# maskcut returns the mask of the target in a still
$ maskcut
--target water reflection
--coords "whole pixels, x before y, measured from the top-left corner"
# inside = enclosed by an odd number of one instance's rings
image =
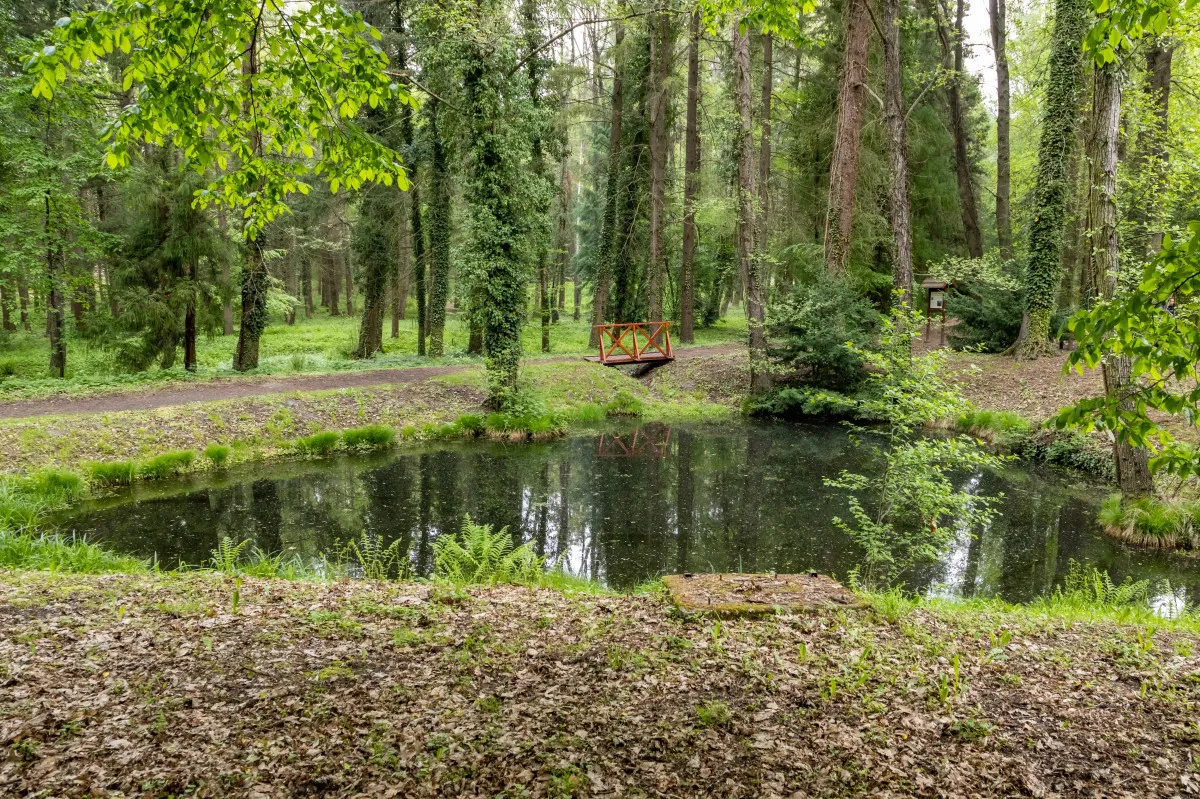
[[[846,511],[845,496],[821,481],[845,469],[870,473],[863,454],[839,427],[773,424],[719,427],[649,425],[537,445],[450,445],[380,458],[347,458],[330,462],[282,464],[229,473],[223,480],[142,487],[82,509],[61,525],[169,565],[206,562],[219,537],[248,538],[264,550],[292,552],[308,559],[339,550],[363,529],[399,544],[417,574],[429,572],[435,538],[459,529],[464,514],[509,531],[545,556],[560,559],[568,570],[623,589],[666,573],[689,571],[816,571],[845,576],[859,560],[859,551],[828,519]],[[1168,605],[1196,594],[1200,573],[1193,559],[1125,548],[1104,537],[1093,522],[1100,492],[1046,471],[1010,467],[1003,472],[960,475],[965,487],[974,492],[1005,495],[993,524],[974,535],[962,528],[944,562],[904,574],[907,586],[922,591],[1026,601],[1054,589],[1073,559],[1108,570],[1114,577],[1169,579],[1175,591],[1155,600]]]

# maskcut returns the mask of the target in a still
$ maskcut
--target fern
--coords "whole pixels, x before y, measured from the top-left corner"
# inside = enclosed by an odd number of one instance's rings
[[[225,573],[231,573],[238,570],[237,564],[243,553],[251,544],[250,539],[244,539],[235,544],[232,539],[226,536],[221,536],[215,549],[211,550],[211,565],[214,570]]]
[[[363,578],[373,580],[388,580],[395,569],[399,578],[404,576],[400,556],[398,539],[388,546],[384,546],[381,536],[363,531],[357,540],[351,540],[342,553],[343,559],[359,567]]]
[[[1090,605],[1116,607],[1141,604],[1145,603],[1149,594],[1150,580],[1134,581],[1128,577],[1120,584],[1115,584],[1108,573],[1093,567],[1087,567],[1071,559],[1064,584],[1059,590],[1063,596]]]
[[[438,538],[434,544],[435,563],[434,572],[437,578],[459,584],[485,584],[506,583],[527,585],[537,583],[544,574],[544,563],[526,544],[514,548],[507,526],[494,533],[490,525],[475,525],[468,514],[464,519],[463,529],[459,537],[447,535]]]

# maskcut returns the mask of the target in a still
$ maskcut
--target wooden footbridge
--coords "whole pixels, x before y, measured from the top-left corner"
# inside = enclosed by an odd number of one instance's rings
[[[586,360],[612,366],[631,364],[655,364],[673,361],[673,353],[669,332],[669,321],[611,324],[594,326],[599,332],[599,356],[586,356]]]

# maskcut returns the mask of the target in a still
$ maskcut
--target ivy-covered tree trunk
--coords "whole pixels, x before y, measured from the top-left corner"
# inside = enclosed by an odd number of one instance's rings
[[[1151,114],[1149,122],[1139,133],[1137,138],[1135,167],[1139,200],[1130,203],[1129,214],[1133,218],[1132,237],[1125,243],[1132,246],[1135,258],[1153,258],[1161,248],[1164,236],[1166,200],[1169,176],[1169,154],[1167,148],[1169,105],[1174,45],[1159,37],[1154,37],[1146,51],[1142,90],[1144,101]]]
[[[1112,299],[1116,290],[1119,271],[1119,251],[1116,198],[1118,149],[1121,108],[1121,77],[1116,64],[1095,68],[1094,75],[1093,117],[1088,145],[1088,155],[1091,168],[1089,182],[1088,227],[1092,248],[1090,263],[1093,284],[1101,289],[1105,299]],[[1148,465],[1148,452],[1118,438],[1112,442],[1117,478],[1124,501],[1154,494],[1154,484]],[[1102,363],[1105,392],[1112,397],[1119,397],[1128,391],[1131,381],[1132,364],[1128,355],[1109,355]],[[1133,413],[1133,402],[1124,402],[1122,408]]]
[[[614,71],[612,89],[608,157],[600,246],[593,298],[594,303],[593,324],[589,339],[589,346],[594,348],[600,345],[599,326],[606,322],[607,303],[619,250],[620,236],[617,225],[621,188],[621,144],[623,101],[623,66],[622,46],[624,35],[624,26],[617,21],[614,48]]]
[[[685,343],[694,343],[695,305],[695,258],[697,242],[695,218],[695,199],[699,188],[700,148],[698,125],[698,107],[700,91],[699,68],[699,46],[701,27],[701,16],[698,10],[692,13],[689,34],[686,120],[685,125],[685,167],[683,213],[682,254],[680,280],[680,340]]]
[[[429,317],[428,284],[427,257],[420,205],[420,191],[415,182],[410,190],[410,202],[408,210],[410,215],[409,231],[411,243],[413,278],[417,317],[417,355],[426,355],[430,328]]]
[[[906,119],[904,108],[900,40],[900,0],[882,0],[882,19],[884,54],[884,118],[887,135],[891,182],[888,195],[888,203],[893,249],[893,285],[900,293],[900,303],[910,304],[913,287],[913,239],[908,180]]]
[[[845,273],[849,259],[855,188],[857,180],[866,94],[867,57],[870,34],[870,21],[867,0],[848,0],[842,77],[837,100],[837,117],[833,152],[830,168],[829,198],[824,237],[824,257],[828,273],[836,277]]]
[[[762,36],[763,56],[763,66],[760,113],[760,138],[758,176],[758,217],[756,222],[758,235],[757,248],[759,263],[759,279],[762,283],[762,299],[765,305],[768,292],[769,282],[765,260],[768,253],[771,162],[772,155],[771,148],[772,127],[771,123],[773,83],[773,37],[769,33]]]
[[[1010,166],[1011,141],[1010,132],[1011,110],[1009,67],[1007,55],[1006,0],[988,0],[990,28],[997,79],[997,167],[995,212],[998,244],[1001,257],[1007,260],[1013,258],[1013,238],[1011,218],[1011,170]]]
[[[737,249],[740,268],[745,278],[746,313],[749,332],[750,376],[751,392],[767,391],[771,384],[766,362],[766,343],[764,325],[764,301],[762,281],[762,255],[755,251],[755,217],[753,205],[755,194],[755,170],[752,139],[750,50],[748,33],[742,32],[737,21],[733,26],[732,42],[734,74],[734,104],[739,123],[735,138],[735,152],[738,164],[737,207]]]
[[[246,228],[247,232],[241,291],[241,317],[236,348],[232,364],[234,371],[245,371],[257,368],[259,361],[259,340],[268,320],[267,304],[268,272],[262,246],[255,236],[250,235],[252,229]],[[247,76],[247,81],[252,84],[253,76],[258,74],[257,27],[249,41],[242,67],[243,74]],[[263,156],[262,133],[256,128],[252,135],[251,150],[257,159]]]
[[[1083,53],[1081,45],[1086,28],[1087,0],[1056,0],[1054,28],[1050,53],[1045,105],[1038,151],[1038,161],[1029,231],[1028,258],[1025,271],[1025,310],[1020,335],[1013,351],[1018,358],[1036,358],[1050,350],[1050,321],[1059,291],[1063,233],[1070,193],[1067,170],[1076,142],[1083,73]]]
[[[434,101],[429,115],[431,151],[431,191],[429,229],[429,276],[427,317],[429,338],[428,353],[432,358],[444,355],[444,335],[450,268],[451,178],[446,150],[446,144],[441,135],[439,122],[443,103]]]
[[[362,270],[363,307],[358,344],[353,354],[358,359],[370,358],[382,350],[383,320],[390,276],[395,272],[399,249],[395,234],[397,224],[396,213],[400,205],[392,187],[373,186],[365,189],[360,208],[360,219],[355,228],[353,247]]]
[[[538,296],[541,336],[541,352],[550,352],[551,295],[548,217],[552,182],[547,166],[544,137],[546,122],[542,113],[542,77],[547,64],[539,50],[541,35],[535,0],[522,0],[521,16],[526,48],[525,56],[531,112],[534,127],[530,142],[531,152],[530,168],[535,182],[535,187],[530,206],[524,210],[531,220],[532,247],[535,253],[538,281]]]

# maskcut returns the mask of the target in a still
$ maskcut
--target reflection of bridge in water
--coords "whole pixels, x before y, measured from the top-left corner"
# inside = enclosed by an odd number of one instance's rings
[[[671,426],[662,424],[651,424],[623,433],[608,433],[600,435],[597,442],[597,456],[602,457],[637,457],[664,458],[670,453]]]

